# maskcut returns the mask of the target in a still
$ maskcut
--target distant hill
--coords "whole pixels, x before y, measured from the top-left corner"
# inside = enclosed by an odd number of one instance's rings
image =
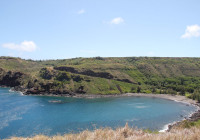
[[[179,94],[191,96],[195,95],[194,99],[198,95],[200,86],[200,58],[180,58],[158,57],[112,57],[104,58],[100,57],[90,58],[80,58],[56,60],[37,61],[29,60],[25,60],[20,58],[8,57],[0,57],[0,85],[26,89],[26,94],[72,94],[76,93],[81,94],[117,94],[130,92],[152,93]]]

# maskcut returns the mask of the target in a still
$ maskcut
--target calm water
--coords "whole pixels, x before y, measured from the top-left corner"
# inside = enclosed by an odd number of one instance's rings
[[[180,120],[187,116],[197,109],[193,106],[188,106],[185,104],[163,99],[144,97],[129,97],[111,98],[89,99],[79,99],[73,98],[53,97],[31,96],[24,96],[19,93],[15,92],[9,92],[9,88],[0,88],[0,139],[7,138],[11,136],[32,136],[36,134],[43,134],[48,135],[63,134],[67,132],[77,132],[86,129],[93,129],[101,127],[110,127],[115,128],[120,126],[124,126],[127,121],[131,127],[144,128],[144,129],[148,128],[154,130],[158,130],[163,129],[164,125]]]

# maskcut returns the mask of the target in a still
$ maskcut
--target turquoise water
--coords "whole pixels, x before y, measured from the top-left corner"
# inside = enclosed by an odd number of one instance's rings
[[[85,129],[93,129],[101,127],[110,127],[115,128],[120,126],[124,126],[127,121],[130,127],[134,127],[154,130],[158,130],[162,129],[167,124],[183,119],[183,117],[186,117],[197,109],[193,106],[164,99],[145,97],[115,97],[109,98],[87,99],[68,98],[60,97],[31,96],[24,96],[19,93],[15,92],[9,92],[9,88],[0,88],[0,139],[8,138],[11,136],[32,136],[38,134],[52,135],[59,134],[63,134],[69,132],[78,132]]]

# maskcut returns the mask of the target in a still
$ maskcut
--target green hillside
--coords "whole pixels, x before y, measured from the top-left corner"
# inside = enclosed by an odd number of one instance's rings
[[[107,58],[98,57],[92,58],[80,58],[56,60],[36,61],[10,57],[0,57],[0,85],[15,87],[22,87],[26,89],[31,89],[26,93],[35,94],[70,94],[74,93],[85,94],[117,94],[130,92],[137,93],[139,92],[144,93],[150,93],[177,94],[186,95],[198,99],[200,84],[200,58],[176,58],[142,57]]]

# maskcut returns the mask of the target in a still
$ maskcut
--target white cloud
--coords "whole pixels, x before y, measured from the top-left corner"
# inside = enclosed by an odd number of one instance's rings
[[[24,41],[19,44],[11,43],[6,43],[2,45],[2,47],[13,50],[21,51],[28,52],[32,52],[36,50],[37,48],[36,44],[32,41]]]
[[[80,14],[84,14],[86,11],[83,9],[80,10],[76,13]]]
[[[182,35],[181,38],[185,38],[198,37],[200,36],[200,26],[196,24],[197,25],[193,25],[187,26],[187,27],[185,31],[185,34]]]
[[[112,19],[110,22],[110,24],[119,24],[124,23],[124,19],[120,17],[119,17]]]

